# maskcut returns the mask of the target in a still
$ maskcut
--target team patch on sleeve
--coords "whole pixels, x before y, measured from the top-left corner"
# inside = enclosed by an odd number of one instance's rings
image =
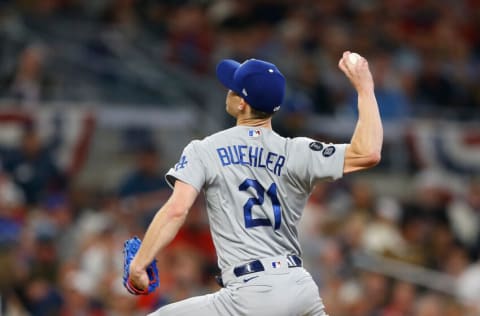
[[[336,150],[334,146],[329,146],[327,147],[322,151],[322,155],[325,157],[329,157],[333,155],[334,154]]]
[[[186,160],[186,155],[182,155],[179,162],[175,165],[175,171],[177,171],[180,169],[186,168],[185,167],[188,163],[187,158]]]
[[[320,151],[324,148],[323,147],[322,143],[316,141],[309,143],[309,148],[314,151]]]

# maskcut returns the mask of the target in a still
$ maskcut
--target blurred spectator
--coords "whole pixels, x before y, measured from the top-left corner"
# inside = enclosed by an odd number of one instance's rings
[[[427,225],[427,221],[429,227],[425,227],[428,233],[430,232],[432,227],[438,224],[449,224],[446,212],[446,204],[449,200],[451,196],[451,192],[446,181],[445,175],[436,171],[429,171],[427,170],[416,175],[415,192],[414,199],[406,205],[405,212],[405,217],[416,217],[422,219]]]
[[[424,59],[424,63],[420,73],[416,81],[416,91],[415,93],[416,103],[426,107],[434,108],[443,107],[452,107],[457,103],[458,96],[455,90],[455,86],[449,76],[444,74],[441,68],[441,61],[439,57],[435,56],[426,56]]]
[[[387,256],[401,257],[406,252],[406,243],[401,234],[398,225],[402,212],[398,204],[394,199],[388,198],[383,198],[378,201],[376,208],[376,214],[366,227],[363,237],[363,242],[365,250],[375,252]]]
[[[352,315],[356,316],[367,315],[374,313],[373,312],[369,303],[368,298],[362,283],[357,279],[353,280],[350,279],[342,284],[339,290],[338,302],[335,303],[339,304],[338,311],[333,314],[340,315]]]
[[[296,69],[296,77],[290,85],[282,110],[279,114],[281,121],[281,129],[279,130],[282,135],[291,137],[298,136],[304,133],[305,126],[305,122],[309,116],[315,113],[322,115],[333,115],[335,111],[331,93],[326,85],[322,82],[317,70],[317,66],[312,59],[306,59],[298,64],[299,69]]]
[[[459,196],[450,203],[448,207],[448,213],[449,219],[452,224],[452,230],[456,238],[469,250],[470,254],[473,258],[477,258],[480,254],[480,181],[478,179],[470,181],[465,196]]]
[[[32,278],[39,278],[51,282],[57,282],[57,271],[59,267],[59,259],[58,254],[53,237],[47,232],[42,232],[41,235],[36,236],[34,243],[34,250],[33,257],[31,259],[31,265],[30,270]]]
[[[327,203],[328,185],[324,183],[318,183],[315,187],[308,200],[299,223],[299,234],[301,243],[303,244],[304,250],[308,250],[312,241],[317,244],[316,238],[320,237],[322,234],[322,224],[327,220],[326,217],[329,216],[329,211]]]
[[[117,1],[110,1],[110,5],[105,11],[103,15],[103,19],[111,29],[111,31],[117,31],[123,35],[124,35],[126,39],[130,40],[138,36],[139,28],[139,21],[135,4],[136,4],[137,0],[119,0]]]
[[[20,271],[16,277],[15,295],[20,300],[27,311],[33,315],[58,315],[62,304],[62,297],[55,285],[58,275],[59,264],[60,258],[58,257],[52,236],[44,235],[33,236],[31,252],[24,254],[29,256],[22,259],[26,261],[17,261],[16,268]],[[28,248],[19,248],[24,251]]]
[[[149,312],[149,310],[143,310],[138,308],[137,303],[137,299],[133,296],[128,293],[119,282],[115,282],[111,287],[110,291],[111,293],[106,301],[107,305],[105,308],[108,311],[102,314],[108,316],[139,316]]]
[[[444,315],[445,307],[444,301],[438,296],[431,294],[427,294],[420,297],[416,303],[414,309],[413,316],[429,316]]]
[[[135,221],[143,227],[147,226],[154,215],[168,197],[169,188],[164,178],[162,157],[152,143],[147,142],[136,149],[135,165],[133,170],[125,176],[124,180],[122,181],[118,190],[118,194],[121,199],[122,207],[126,213],[137,214],[129,220]]]
[[[119,192],[120,197],[138,196],[143,194],[155,192],[164,189],[168,187],[164,178],[163,174],[160,173],[160,168],[162,164],[161,158],[158,151],[153,144],[145,144],[138,149],[136,153],[135,169],[128,175],[125,178],[120,185]]]
[[[209,71],[210,59],[213,48],[213,39],[209,22],[205,13],[206,9],[200,5],[192,2],[190,4],[178,6],[173,10],[172,14],[168,19],[169,23],[168,46],[167,58],[171,61],[191,70],[200,73],[205,73]]]
[[[9,175],[2,170],[1,161],[0,163],[0,247],[6,246],[19,240],[21,232],[21,224],[24,219],[23,214],[25,210],[23,206],[25,201],[21,190],[12,180]]]
[[[416,288],[412,284],[401,282],[395,282],[392,291],[392,296],[389,304],[382,310],[381,315],[384,316],[401,316],[412,315],[413,309],[414,304],[417,294]]]
[[[310,261],[310,265],[314,268],[313,276],[316,281],[322,287],[337,281],[343,277],[347,276],[349,271],[348,262],[344,254],[340,243],[333,239],[331,240],[325,240],[322,244],[320,251],[320,255],[317,257],[315,262]]]
[[[78,271],[71,271],[66,275],[62,290],[63,297],[63,301],[59,316],[70,316],[83,315],[102,316],[106,315],[102,307],[95,302],[94,287],[90,278],[83,273]]]
[[[173,249],[170,258],[169,267],[166,268],[170,271],[172,279],[167,294],[169,302],[174,302],[185,299],[192,296],[196,296],[204,293],[202,281],[203,265],[202,259],[199,255],[199,252],[186,246],[187,247],[177,247]]]
[[[439,266],[441,270],[450,275],[456,278],[460,276],[468,267],[470,263],[470,259],[469,259],[467,251],[462,248],[458,246],[450,246],[446,252],[448,252],[448,254],[444,256],[447,258],[445,261],[439,260]]]
[[[13,178],[16,183],[22,190],[25,197],[25,200],[28,205],[34,205],[42,201],[49,193],[56,192],[65,192],[67,188],[66,184],[67,180],[57,165],[54,154],[54,143],[48,144],[43,143],[34,125],[27,124],[24,129],[21,141],[19,148],[11,148],[2,150],[4,168]]]
[[[46,47],[39,45],[31,45],[23,50],[18,61],[17,69],[10,87],[10,96],[14,98],[19,106],[30,108],[38,106],[40,102],[50,97],[52,85],[52,82],[43,69],[46,57]]]
[[[477,261],[469,266],[459,277],[457,280],[456,288],[456,292],[459,299],[470,308],[477,312],[480,312],[480,262]]]
[[[71,245],[75,244],[76,240],[75,232],[72,226],[74,225],[75,214],[71,204],[67,197],[62,194],[58,194],[49,196],[40,210],[44,213],[48,219],[48,228],[45,229],[50,231],[49,232],[56,240],[56,249],[60,257],[64,260],[69,260],[76,254]]]
[[[317,65],[311,60],[304,60],[301,64],[298,70],[298,77],[296,81],[298,85],[297,89],[304,92],[310,100],[310,110],[316,113],[324,115],[331,115],[335,113],[335,107],[331,93],[323,82],[320,81],[321,79],[318,73]]]
[[[374,273],[366,272],[361,274],[361,278],[365,293],[366,303],[369,308],[369,312],[372,314],[379,313],[387,301],[388,298],[386,294],[388,289],[388,279],[384,276],[380,274]]]

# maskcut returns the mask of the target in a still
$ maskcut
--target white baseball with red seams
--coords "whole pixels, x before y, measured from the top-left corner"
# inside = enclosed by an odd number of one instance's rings
[[[348,59],[351,64],[355,64],[360,60],[361,56],[359,54],[355,53],[350,53],[348,57]]]

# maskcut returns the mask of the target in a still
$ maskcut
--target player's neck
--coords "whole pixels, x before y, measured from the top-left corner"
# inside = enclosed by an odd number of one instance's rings
[[[260,119],[246,118],[239,117],[238,116],[236,126],[241,126],[262,127],[270,129],[272,129],[271,118],[264,119]]]

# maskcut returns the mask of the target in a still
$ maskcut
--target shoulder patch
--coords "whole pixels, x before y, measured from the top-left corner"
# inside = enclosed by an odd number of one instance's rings
[[[175,165],[175,171],[177,171],[180,169],[186,168],[185,167],[188,163],[188,162],[185,155],[182,155],[179,162]]]
[[[320,151],[324,148],[323,147],[322,143],[315,141],[316,142],[312,142],[309,144],[309,148],[314,151]]]
[[[336,149],[334,146],[329,146],[325,148],[322,153],[324,157],[329,157],[333,155],[335,153]]]

